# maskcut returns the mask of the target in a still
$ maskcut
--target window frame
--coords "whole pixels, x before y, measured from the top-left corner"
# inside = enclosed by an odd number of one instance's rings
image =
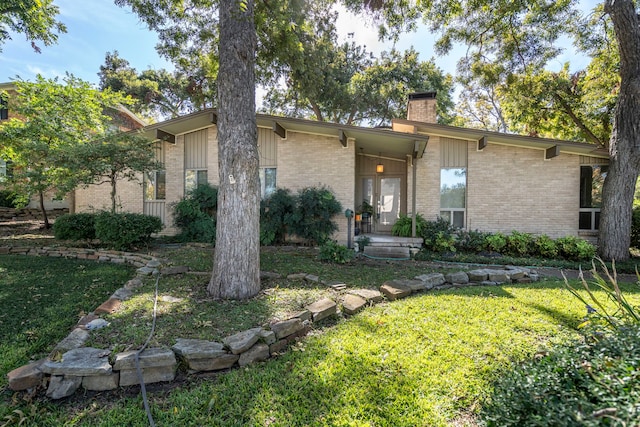
[[[185,169],[184,184],[184,188],[185,194],[189,193],[189,192],[194,190],[200,186],[200,185],[204,185],[208,183],[208,169],[204,168],[192,168],[188,169]],[[191,184],[187,178],[187,174],[190,172],[194,172],[195,179],[195,183]],[[201,182],[201,174],[204,173],[204,180],[205,181]]]
[[[581,164],[580,169],[579,207],[578,214],[578,230],[582,232],[595,232],[599,230],[599,224],[601,208],[602,186],[608,172],[609,164]],[[599,182],[594,179],[594,168],[599,168],[599,174],[602,178],[600,182],[600,193],[598,198],[600,203],[593,203],[594,182]],[[591,170],[591,176],[589,180],[591,184],[591,189],[589,193],[587,193],[587,189],[584,187],[585,179],[583,174],[587,167]],[[586,215],[590,216],[588,217],[589,228],[582,227],[583,219]],[[589,196],[590,203],[585,203],[588,194]],[[594,206],[596,204],[599,206]]]
[[[467,178],[468,174],[467,167],[440,167],[440,184],[439,193],[440,197],[439,216],[449,222],[453,226],[457,228],[464,229],[466,228],[467,217],[466,213],[468,182]],[[442,195],[443,197],[443,171],[454,170],[456,169],[464,171],[464,182],[463,207],[454,207],[442,206],[443,202]],[[463,216],[461,226],[456,219],[456,213],[461,212]]]

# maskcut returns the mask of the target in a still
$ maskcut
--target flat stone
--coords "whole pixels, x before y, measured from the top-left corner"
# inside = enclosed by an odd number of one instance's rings
[[[284,321],[275,323],[270,325],[271,330],[274,332],[276,339],[282,339],[290,335],[294,334],[300,330],[304,328],[301,318],[294,318]]]
[[[317,275],[307,274],[304,278],[305,280],[310,282],[317,283],[319,282],[319,278]]]
[[[83,346],[89,338],[89,333],[85,330],[78,328],[76,328],[69,333],[69,335],[56,345],[53,352],[59,352],[63,353],[70,350],[78,348]]]
[[[499,283],[493,281],[487,280],[480,282],[480,285],[483,286],[495,286]]]
[[[141,287],[143,284],[143,282],[139,279],[132,279],[128,281],[127,282],[124,287],[131,290],[134,289]]]
[[[260,274],[260,278],[263,279],[278,279],[282,277],[281,274],[273,272],[261,271]]]
[[[396,282],[395,280],[394,280],[384,282],[380,288],[380,292],[388,299],[392,301],[409,296],[412,292],[410,288],[405,285]]]
[[[157,269],[146,266],[144,267],[138,268],[136,271],[138,275],[145,276],[149,276],[157,272],[158,271]]]
[[[41,360],[34,362],[28,364],[10,371],[7,375],[9,386],[10,389],[16,391],[26,390],[31,388],[36,387],[42,383],[43,373],[40,367],[46,359],[41,359]]]
[[[69,350],[69,351],[63,354],[60,361],[46,360],[41,366],[41,370],[47,374],[56,375],[85,376],[110,374],[112,370],[109,360],[110,353],[108,350],[86,347]]]
[[[457,272],[445,274],[445,278],[446,282],[452,283],[463,284],[469,283],[469,277],[466,272],[459,271],[461,272]]]
[[[162,275],[170,276],[168,275],[176,275],[183,274],[189,272],[190,268],[187,266],[174,266],[170,267],[166,267],[161,269],[160,272]]]
[[[529,277],[522,277],[524,278],[516,279],[515,282],[521,284],[532,283],[532,279]]]
[[[147,262],[146,266],[150,268],[156,268],[161,266],[162,265],[160,261],[158,260],[151,260]]]
[[[348,292],[350,294],[359,296],[365,299],[369,302],[377,303],[383,300],[383,296],[378,290],[364,289],[355,289]]]
[[[224,345],[220,343],[210,341],[195,339],[185,339],[179,338],[171,348],[176,354],[183,357],[188,360],[193,359],[209,358],[216,357],[223,354],[227,354],[224,348]]]
[[[101,304],[94,312],[96,314],[110,314],[118,311],[122,303],[120,299],[110,298]]]
[[[240,354],[246,351],[254,345],[260,338],[259,334],[262,328],[253,328],[227,337],[222,340],[226,347],[228,347],[233,354]]]
[[[289,274],[287,277],[287,279],[294,280],[298,280],[303,279],[308,275],[305,273],[292,273],[294,274]]]
[[[139,357],[139,364],[141,368],[167,366],[176,366],[176,360],[175,355],[172,350],[164,348],[150,348],[144,350]],[[135,370],[135,357],[136,351],[132,350],[116,354],[113,370]]]
[[[505,270],[487,270],[488,274],[488,280],[491,281],[499,283],[503,283],[511,281]]]
[[[332,300],[328,298],[324,298],[320,300],[313,303],[305,308],[311,312],[313,321],[316,322],[320,321],[337,313],[337,304]]]
[[[97,318],[86,324],[85,328],[88,330],[96,330],[101,329],[108,326],[109,324],[110,323],[105,320],[100,318]]]
[[[304,336],[309,333],[311,329],[309,325],[303,325],[303,328],[295,333],[270,345],[269,350],[272,355],[283,352],[287,348],[290,343],[295,341],[299,338]]]
[[[184,299],[183,298],[175,297],[167,295],[164,295],[159,298],[162,302],[173,303],[178,303],[184,301]]]
[[[260,338],[261,341],[268,345],[272,344],[273,343],[277,341],[275,334],[272,330],[268,330],[262,329],[259,334]]]
[[[488,280],[488,274],[487,270],[483,269],[478,269],[476,270],[472,270],[467,272],[468,277],[470,282],[482,282],[486,280]]]
[[[410,251],[409,247],[401,247],[379,246],[375,246],[367,245],[364,249],[365,256],[376,258],[410,259]]]
[[[111,298],[116,299],[123,301],[130,299],[133,294],[133,292],[129,289],[127,289],[123,287],[118,289],[112,294]]]
[[[302,321],[311,320],[312,316],[311,312],[310,311],[305,309],[306,310],[303,310],[294,314],[291,318],[297,318],[301,320]]]
[[[175,366],[161,366],[159,367],[147,367],[142,369],[143,382],[146,384],[161,382],[173,381],[175,378]],[[135,367],[134,369],[124,369],[120,371],[120,379],[119,386],[125,386],[138,385],[139,381]]]
[[[367,300],[359,296],[350,294],[346,294],[343,299],[342,304],[343,309],[345,313],[352,315],[356,313],[362,309],[367,306]]]
[[[262,343],[258,343],[247,351],[241,354],[239,358],[238,363],[241,367],[258,362],[266,360],[270,357],[269,345]]]
[[[86,330],[86,325],[92,321],[97,319],[100,318],[93,313],[89,313],[89,314],[83,316],[78,322],[76,326],[77,327],[85,328]]]
[[[393,281],[395,284],[402,285],[408,288],[413,292],[418,292],[431,289],[435,286],[428,284],[428,282],[417,279],[394,279]]]
[[[420,275],[415,278],[424,282],[426,286],[426,289],[430,289],[443,284],[447,281],[442,273],[432,273],[428,274]]]
[[[190,370],[197,371],[213,371],[231,368],[239,359],[240,355],[236,355],[229,353],[225,353],[218,356],[210,358],[192,359],[188,361],[188,366]]]
[[[86,376],[82,378],[82,387],[87,390],[92,391],[105,391],[112,390],[116,389],[119,385],[119,381],[120,375],[118,372],[113,372],[108,375],[90,376]]]
[[[50,378],[48,389],[46,393],[47,397],[55,400],[71,396],[80,386],[82,382],[82,376],[73,376],[69,375],[61,376],[55,375]]]

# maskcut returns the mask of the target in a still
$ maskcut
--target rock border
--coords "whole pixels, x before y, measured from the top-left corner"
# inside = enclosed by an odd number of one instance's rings
[[[273,323],[266,328],[257,327],[226,337],[220,342],[195,339],[176,338],[176,343],[170,348],[147,348],[138,356],[144,384],[174,381],[179,360],[185,365],[190,373],[218,371],[257,363],[282,354],[290,345],[308,334],[314,324],[341,313],[351,315],[385,300],[392,301],[422,292],[473,286],[496,286],[508,283],[528,283],[540,280],[537,271],[522,267],[508,266],[504,268],[484,268],[445,274],[439,273],[422,274],[411,279],[398,279],[385,281],[378,290],[366,289],[349,289],[347,284],[340,282],[326,282],[314,275],[303,273],[289,274],[286,279],[322,283],[338,293],[337,302],[329,298],[324,298],[309,305],[289,319]],[[109,325],[98,315],[117,311],[122,302],[130,298],[136,288],[142,286],[141,276],[181,274],[189,272],[187,267],[162,267],[163,262],[152,256],[113,251],[104,251],[69,248],[12,248],[8,253],[0,248],[0,254],[4,253],[86,259],[105,262],[126,263],[138,266],[137,277],[129,281],[92,312],[82,318],[68,336],[56,345],[49,357],[18,367],[7,374],[10,390],[31,392],[40,387],[46,388],[46,395],[53,400],[70,396],[80,388],[92,391],[103,391],[139,384],[135,361],[136,350],[111,354],[109,350],[84,347],[91,331]],[[283,277],[277,273],[263,271],[260,276],[265,280]]]

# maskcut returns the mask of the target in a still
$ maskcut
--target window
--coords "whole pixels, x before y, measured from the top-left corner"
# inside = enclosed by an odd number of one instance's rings
[[[144,180],[144,192],[145,200],[166,200],[166,171],[153,171],[145,173]]]
[[[5,98],[0,97],[0,120],[7,120],[8,118],[8,113],[7,102]]]
[[[203,185],[208,183],[208,173],[206,169],[202,170],[185,170],[185,192],[187,193],[193,190],[199,186]]]
[[[441,168],[440,193],[440,216],[451,223],[455,227],[460,228],[464,228],[465,224],[466,192],[466,168]]]
[[[580,198],[579,221],[579,230],[589,230],[594,231],[599,229],[600,211],[602,204],[602,187],[608,171],[608,165],[583,165],[580,169]]]
[[[276,168],[260,168],[259,173],[261,193],[262,197],[267,197],[271,194],[276,190]]]

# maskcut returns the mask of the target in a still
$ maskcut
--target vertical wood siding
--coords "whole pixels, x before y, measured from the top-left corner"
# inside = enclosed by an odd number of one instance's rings
[[[258,146],[260,158],[259,159],[259,167],[277,167],[277,141],[281,138],[270,129],[258,128]]]
[[[467,167],[467,161],[468,143],[466,140],[462,140],[450,138],[441,138],[440,141],[441,154],[440,158],[441,168],[454,168]]]
[[[207,129],[197,131],[185,134],[184,140],[185,148],[185,169],[207,169]]]

